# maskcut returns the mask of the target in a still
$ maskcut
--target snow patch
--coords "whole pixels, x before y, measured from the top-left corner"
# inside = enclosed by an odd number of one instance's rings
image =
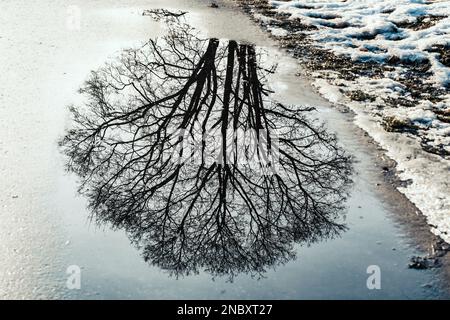
[[[448,120],[450,112],[450,68],[436,48],[450,46],[450,1],[402,0],[314,0],[280,1],[268,1],[276,11],[289,19],[300,19],[301,24],[316,27],[301,30],[312,45],[359,62],[391,63],[392,68],[375,76],[359,76],[354,79],[344,79],[332,70],[321,70],[313,72],[314,86],[329,102],[344,104],[356,113],[355,122],[386,150],[389,157],[396,161],[399,179],[409,182],[399,188],[426,216],[433,232],[450,243],[450,146],[450,124]],[[417,67],[426,66],[421,73],[423,85],[431,85],[436,91],[424,90],[420,99],[413,95],[406,80],[414,79],[409,77],[411,64]],[[254,12],[254,17],[266,25],[272,34],[283,36],[287,34],[269,25],[277,19]],[[386,127],[386,119],[393,120],[394,127]],[[441,156],[428,152],[430,148]],[[439,98],[432,96],[435,92],[439,92]],[[358,99],[348,99],[353,96]]]
[[[334,51],[336,54],[350,56],[353,60],[382,62],[394,57],[409,62],[431,61],[432,80],[436,83],[445,86],[450,83],[450,69],[439,62],[437,54],[427,51],[435,45],[450,45],[450,1],[440,1],[430,2],[414,0],[398,0],[394,3],[390,0],[352,0],[344,1],[302,0],[304,1],[268,1],[271,5],[275,7],[277,11],[291,14],[290,19],[299,18],[305,25],[315,25],[319,29],[306,32],[311,40],[315,41],[318,46]],[[407,23],[419,23],[418,19],[426,17],[422,22],[425,27],[417,29],[413,27],[408,28]],[[426,25],[430,20],[429,16],[439,18],[434,24]],[[334,27],[345,25],[348,27]]]
[[[386,132],[377,119],[372,116],[362,103],[343,98],[341,94],[339,101],[349,107],[356,114],[355,123],[372,137],[386,152],[387,156],[397,162],[397,172],[400,179],[408,182],[406,186],[398,187],[399,191],[403,193],[425,215],[433,233],[450,243],[450,181],[449,177],[450,169],[450,161],[438,156],[427,153],[420,146],[417,140],[399,133]],[[433,112],[424,110],[420,107],[416,107],[407,111],[391,110],[387,113],[405,120],[411,120],[418,125],[430,126],[436,116]],[[338,92],[338,88],[331,85],[322,79],[314,81],[314,85],[322,95],[331,102],[336,103],[333,92]],[[450,136],[450,126],[446,126],[446,137]],[[444,142],[450,147],[450,141]]]
[[[333,103],[337,103],[342,99],[342,95],[338,88],[334,86],[329,85],[326,80],[322,79],[318,79],[312,84],[324,98]]]

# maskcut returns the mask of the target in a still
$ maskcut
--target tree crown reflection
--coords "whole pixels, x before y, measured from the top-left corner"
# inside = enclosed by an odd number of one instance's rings
[[[94,220],[126,231],[133,243],[140,248],[145,260],[177,276],[205,271],[213,275],[227,275],[232,278],[239,273],[262,274],[266,269],[295,258],[294,244],[307,244],[337,235],[346,228],[340,221],[350,180],[351,160],[338,145],[335,136],[326,132],[325,128],[309,117],[312,108],[285,105],[271,100],[265,79],[274,69],[263,65],[261,51],[252,45],[231,40],[204,39],[179,16],[175,16],[165,11],[152,11],[151,15],[165,21],[169,31],[159,39],[151,40],[140,48],[125,50],[118,59],[93,72],[80,91],[88,99],[84,105],[70,107],[75,123],[60,142],[63,151],[68,157],[67,169],[79,175],[81,181],[79,190],[87,199]]]

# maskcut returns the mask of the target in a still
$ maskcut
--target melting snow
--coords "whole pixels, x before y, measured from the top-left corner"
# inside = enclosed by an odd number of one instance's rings
[[[450,68],[442,63],[439,53],[433,50],[437,46],[450,46],[450,1],[428,0],[350,0],[344,1],[303,0],[299,1],[268,1],[280,13],[289,14],[289,19],[299,18],[302,24],[313,27],[298,31],[306,35],[313,45],[333,52],[337,55],[345,55],[355,61],[382,63],[394,58],[398,61],[417,64],[429,62],[430,68],[423,76],[427,83],[442,89],[443,94],[441,102],[430,98],[414,98],[404,85],[399,82],[400,75],[407,71],[407,67],[399,65],[392,71],[386,71],[383,76],[376,79],[362,76],[354,80],[345,80],[335,76],[332,70],[314,72],[313,77],[326,79],[317,79],[314,85],[323,96],[334,103],[346,103],[356,114],[356,123],[365,130],[383,147],[387,150],[387,154],[398,163],[399,178],[412,182],[406,186],[399,188],[426,216],[434,232],[450,243],[450,158],[446,156],[437,156],[424,151],[419,143],[426,141],[428,146],[440,148],[450,154],[450,123],[439,118],[435,111],[450,112]],[[394,117],[399,121],[408,123],[418,132],[414,135],[385,131],[381,125],[385,117]],[[346,91],[361,91],[374,97],[373,101],[356,102],[345,99],[341,92]],[[387,97],[409,101],[409,105],[387,106],[382,100]],[[254,18],[269,26],[274,19],[255,13]],[[273,35],[282,37],[288,35],[277,28],[269,27]]]
[[[433,2],[417,0],[367,0],[327,1],[305,0],[301,1],[269,1],[279,12],[291,13],[290,19],[300,18],[305,25],[314,25],[320,29],[309,31],[309,37],[323,47],[332,50],[336,53],[348,55],[355,60],[384,62],[394,56],[404,61],[424,61],[428,59],[432,65],[433,80],[440,85],[447,85],[450,80],[450,69],[441,64],[437,58],[437,53],[426,51],[437,45],[444,45],[450,43],[450,1],[439,1]],[[399,27],[406,23],[413,23],[425,16],[443,17],[427,28],[417,30]]]

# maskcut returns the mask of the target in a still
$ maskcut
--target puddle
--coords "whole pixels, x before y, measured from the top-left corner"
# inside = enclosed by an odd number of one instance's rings
[[[166,224],[171,229],[163,236],[159,231],[165,227],[157,216],[150,219],[144,214],[130,215],[128,208],[149,208],[156,211],[163,207],[151,206],[136,193],[149,186],[140,181],[137,189],[114,183],[106,184],[113,189],[99,189],[102,183],[120,170],[119,158],[97,172],[87,165],[80,173],[93,173],[94,180],[81,189],[85,196],[76,196],[82,178],[66,173],[63,167],[68,158],[61,155],[56,143],[67,133],[63,126],[73,128],[76,122],[69,121],[68,104],[82,105],[77,90],[92,70],[96,70],[107,61],[113,62],[124,48],[135,47],[161,35],[161,29],[149,17],[136,14],[140,10],[167,6],[166,1],[75,1],[81,10],[82,26],[77,32],[65,29],[67,6],[59,1],[47,0],[35,4],[25,1],[5,1],[0,16],[2,22],[0,70],[6,77],[0,79],[0,119],[9,119],[0,128],[0,169],[2,173],[0,201],[0,255],[2,262],[0,273],[0,296],[12,298],[82,298],[187,299],[224,298],[233,299],[440,298],[449,296],[439,290],[440,278],[436,270],[408,270],[409,258],[421,252],[404,239],[404,233],[390,217],[392,210],[376,192],[373,163],[367,149],[354,133],[351,121],[326,105],[312,90],[306,81],[294,76],[298,71],[297,63],[272,47],[270,41],[242,15],[223,5],[218,9],[209,8],[199,1],[174,1],[169,5],[188,12],[187,19],[206,39],[193,50],[203,53],[218,37],[215,65],[216,72],[221,72],[217,88],[225,86],[230,39],[235,39],[236,48],[244,48],[246,61],[255,54],[259,65],[269,70],[273,64],[279,64],[275,74],[266,74],[270,99],[263,94],[264,110],[280,110],[269,100],[281,102],[286,108],[318,106],[296,129],[311,132],[310,141],[318,142],[311,148],[341,146],[330,153],[343,149],[355,158],[355,173],[348,200],[329,203],[344,190],[324,194],[322,186],[313,183],[315,178],[329,186],[335,183],[345,184],[347,175],[331,168],[317,177],[313,173],[306,190],[321,202],[316,211],[306,210],[303,195],[293,198],[298,210],[287,210],[272,224],[252,216],[241,202],[234,219],[247,222],[234,225],[230,218],[205,213],[207,204],[224,182],[225,170],[214,171],[214,176],[207,176],[208,168],[195,177],[190,170],[199,167],[197,162],[185,168],[186,188],[179,184],[176,195],[198,194],[201,201],[183,225],[187,241],[184,247],[175,240],[148,247],[179,232],[180,218],[187,209],[183,202],[171,207],[176,218]],[[268,175],[266,160],[262,176],[259,165],[247,168],[241,177],[228,173],[227,187],[233,181],[249,181],[245,187],[257,206],[265,202],[258,196],[265,190],[278,205],[282,199],[263,186],[251,188],[252,183],[274,179],[274,175]],[[128,141],[138,125],[142,136],[150,132],[143,121],[136,120],[116,136],[105,136],[108,141]],[[81,267],[81,290],[68,290],[66,269],[73,265]],[[381,290],[368,290],[367,285],[367,267],[378,265],[381,271]],[[327,138],[322,142],[307,126],[317,129],[324,120],[328,131],[337,133],[338,139],[335,143]],[[156,89],[158,99],[181,88],[186,79],[180,78]],[[217,230],[227,246],[212,246],[204,225]],[[263,93],[257,85],[241,82],[239,97],[246,91]],[[110,149],[97,139],[95,153],[104,160]],[[106,212],[92,197],[98,195],[108,200],[114,211]],[[211,194],[198,192],[197,177],[209,179],[208,189]],[[277,125],[288,116],[300,110],[294,109],[271,119]],[[168,185],[158,191],[158,197],[167,200],[171,189]],[[134,156],[154,144],[136,143]],[[215,111],[227,99],[218,89]],[[138,94],[132,105],[155,98]],[[216,131],[221,127],[220,112],[211,113],[212,119],[217,119]],[[130,165],[121,182],[131,179],[134,167]],[[199,142],[199,126],[186,126],[194,129],[194,142]],[[119,24],[111,23],[114,17],[128,14]],[[186,111],[192,99],[183,99],[180,105]],[[321,153],[309,152],[304,156],[322,159]],[[232,249],[221,262],[212,254],[223,254]],[[257,79],[264,83],[265,70],[259,70]],[[234,71],[240,66],[237,50],[234,59]],[[132,157],[129,144],[120,151]],[[292,182],[292,195],[298,195],[298,186]],[[178,265],[174,259],[180,252],[184,254]],[[246,255],[245,259],[236,259],[239,250]],[[129,50],[121,59],[134,55]],[[294,174],[281,181],[295,180]],[[234,103],[234,95],[230,93],[230,106]],[[171,130],[181,122],[171,122]],[[164,169],[163,173],[170,174],[174,170]],[[233,139],[223,139],[232,145]],[[175,250],[167,250],[172,243]]]
[[[307,245],[337,236],[346,229],[343,219],[346,198],[351,182],[351,158],[338,145],[334,135],[327,132],[317,119],[311,117],[312,108],[285,105],[271,99],[266,78],[276,70],[264,61],[264,50],[247,43],[239,43],[233,40],[204,39],[177,13],[160,10],[150,13],[154,18],[163,20],[168,29],[165,36],[148,42],[140,48],[126,50],[119,59],[92,73],[81,90],[89,104],[71,107],[75,125],[61,141],[63,152],[69,157],[68,169],[81,177],[81,193],[88,199],[93,221],[126,231],[129,238],[139,249],[145,261],[162,269],[177,277],[205,271],[213,276],[227,276],[231,279],[238,273],[247,273],[253,276],[263,276],[267,268],[283,264],[295,258],[294,244]]]

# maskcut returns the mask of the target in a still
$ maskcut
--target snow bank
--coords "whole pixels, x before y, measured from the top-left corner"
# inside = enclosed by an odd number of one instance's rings
[[[450,83],[450,69],[438,62],[436,54],[428,51],[435,45],[443,45],[450,44],[450,1],[439,1],[433,2],[418,0],[349,0],[345,2],[337,1],[304,0],[302,1],[269,1],[278,11],[291,14],[290,19],[300,18],[303,24],[316,26],[319,30],[311,30],[308,36],[323,48],[330,49],[339,54],[345,54],[356,60],[383,62],[393,57],[406,61],[431,61],[431,71],[434,75],[433,80],[440,85],[446,85]],[[408,24],[419,22],[423,17],[422,26],[408,28]],[[430,16],[438,18],[434,23],[430,22]]]
[[[356,114],[355,122],[368,133],[386,150],[389,157],[396,161],[399,178],[409,183],[399,188],[425,215],[434,233],[450,243],[450,156],[450,123],[446,120],[442,120],[442,114],[450,114],[450,68],[442,62],[440,53],[435,50],[436,46],[450,46],[450,1],[400,0],[349,0],[345,1],[301,0],[299,1],[268,1],[274,9],[290,19],[299,19],[303,25],[310,26],[299,31],[306,36],[311,45],[349,57],[354,61],[384,63],[395,61],[403,62],[375,78],[362,76],[350,80],[341,78],[332,70],[321,70],[313,72],[312,76],[317,79],[314,84],[320,93],[331,102],[344,104],[350,107]],[[442,92],[440,101],[434,97],[414,97],[400,79],[408,74],[408,64],[421,65],[430,65],[429,70],[423,76],[422,84],[428,84]],[[396,123],[405,124],[412,132],[405,131],[401,133],[386,129],[386,119],[395,119]],[[355,101],[348,98],[348,93],[362,92],[367,101]],[[268,18],[255,13],[254,18],[269,26],[276,17]],[[426,152],[427,147],[441,150],[443,155],[437,155]],[[398,105],[386,103],[386,99],[406,102]],[[273,35],[286,36],[279,29],[271,31]]]

